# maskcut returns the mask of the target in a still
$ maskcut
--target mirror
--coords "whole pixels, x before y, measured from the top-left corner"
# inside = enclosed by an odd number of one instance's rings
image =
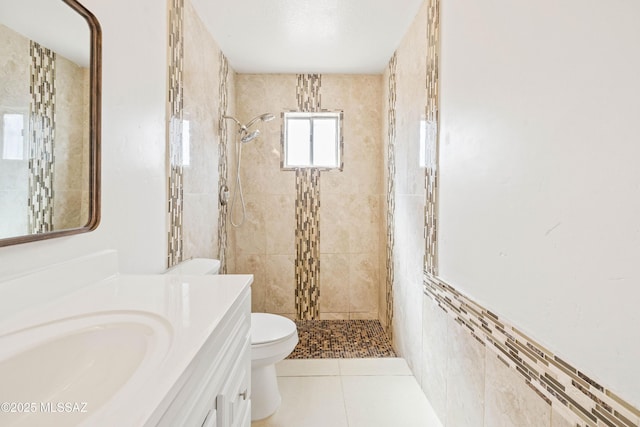
[[[100,136],[101,30],[96,18],[76,0],[0,0],[0,246],[29,242],[91,231],[99,224],[100,182]]]

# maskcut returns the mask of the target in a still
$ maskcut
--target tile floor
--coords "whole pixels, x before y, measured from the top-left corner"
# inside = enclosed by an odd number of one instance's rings
[[[373,359],[287,359],[276,365],[279,385],[282,398],[282,404],[275,414],[266,419],[252,423],[253,427],[442,427],[435,413],[408,367],[404,359],[398,358],[375,358]]]
[[[384,357],[395,357],[396,355],[388,338],[383,328],[378,320],[296,320],[299,342],[294,350],[287,358],[292,359],[361,358]]]

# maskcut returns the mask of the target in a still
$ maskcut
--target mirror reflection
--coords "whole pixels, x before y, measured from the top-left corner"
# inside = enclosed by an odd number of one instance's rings
[[[95,154],[91,148],[91,33],[86,19],[62,0],[0,0],[0,239],[4,239],[81,228],[87,225],[93,216],[91,180],[91,156]]]

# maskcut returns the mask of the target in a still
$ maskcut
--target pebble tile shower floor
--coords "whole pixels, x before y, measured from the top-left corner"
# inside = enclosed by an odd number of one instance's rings
[[[299,338],[299,343],[287,359],[321,359],[344,358],[374,358],[397,357],[385,332],[379,321],[375,320],[305,320],[296,322]]]

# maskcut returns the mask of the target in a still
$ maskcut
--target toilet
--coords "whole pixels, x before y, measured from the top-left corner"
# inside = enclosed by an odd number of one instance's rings
[[[275,363],[282,361],[293,351],[298,342],[297,325],[289,319],[282,316],[265,313],[251,313],[251,369],[252,405],[251,409],[252,421],[263,419],[274,413],[281,403],[281,398],[278,387],[276,376]]]
[[[251,417],[252,421],[263,419],[273,414],[281,404],[281,399],[276,376],[275,364],[286,358],[294,349],[298,342],[297,325],[289,319],[278,315],[266,313],[251,313]],[[165,274],[186,275],[197,275],[218,274],[221,261],[213,259],[196,258],[182,262],[168,270]]]

